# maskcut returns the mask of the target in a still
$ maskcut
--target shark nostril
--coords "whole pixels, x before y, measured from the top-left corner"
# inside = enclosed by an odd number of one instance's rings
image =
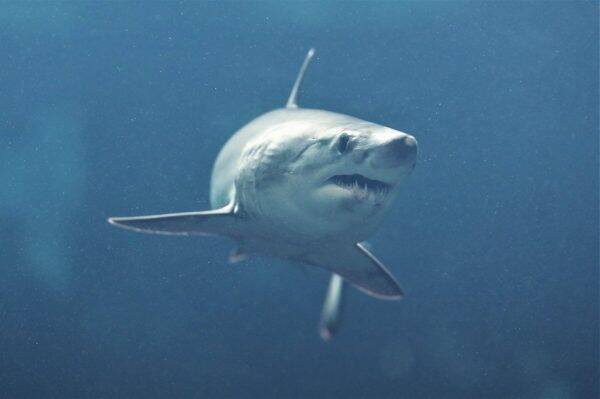
[[[407,135],[400,138],[395,139],[388,144],[390,151],[397,157],[403,159],[413,159],[416,154],[417,149],[417,145],[416,140],[411,136]]]
[[[416,140],[413,136],[408,135],[404,137],[405,144],[406,146],[414,148],[416,150],[417,145],[417,141]]]
[[[372,164],[377,167],[388,168],[397,167],[403,165],[410,168],[416,162],[417,147],[417,143],[413,136],[407,135],[403,135],[394,138],[378,148],[376,152],[371,159]]]

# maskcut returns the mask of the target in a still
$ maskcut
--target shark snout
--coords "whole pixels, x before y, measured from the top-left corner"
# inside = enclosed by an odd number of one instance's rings
[[[403,134],[393,138],[384,144],[380,145],[373,153],[370,160],[373,167],[380,168],[393,168],[402,166],[413,167],[416,161],[417,151],[417,140],[412,136],[407,134]]]

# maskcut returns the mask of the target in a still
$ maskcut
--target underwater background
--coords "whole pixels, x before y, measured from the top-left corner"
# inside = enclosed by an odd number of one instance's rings
[[[598,73],[598,2],[259,2],[211,3],[181,2],[0,2],[0,398],[189,397],[222,398],[599,398]],[[407,294],[400,302],[379,301],[349,288],[342,329],[332,342],[320,340],[316,327],[328,279],[326,272],[259,257],[233,266],[226,262],[233,243],[219,237],[173,237],[136,234],[109,226],[106,217],[208,209],[210,168],[220,148],[240,126],[262,113],[284,105],[306,51],[313,46],[318,50],[304,82],[299,105],[345,113],[413,134],[419,141],[419,161],[383,226],[370,241],[376,254],[392,270]]]

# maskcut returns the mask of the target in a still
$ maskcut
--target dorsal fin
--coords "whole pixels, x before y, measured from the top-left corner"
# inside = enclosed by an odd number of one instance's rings
[[[285,108],[298,108],[297,101],[299,89],[301,85],[306,71],[309,64],[315,53],[315,48],[310,48],[305,58],[292,89]]]

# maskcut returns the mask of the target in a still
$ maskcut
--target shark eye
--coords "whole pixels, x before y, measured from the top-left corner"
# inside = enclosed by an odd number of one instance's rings
[[[349,149],[350,137],[347,133],[344,132],[340,134],[337,145],[338,151],[342,154],[346,153]]]

